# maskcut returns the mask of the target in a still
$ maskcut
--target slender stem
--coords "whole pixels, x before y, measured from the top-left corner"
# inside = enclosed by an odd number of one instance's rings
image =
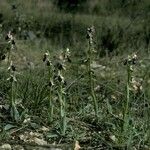
[[[13,92],[14,94],[13,89],[14,81],[12,81],[11,84],[11,99],[10,97],[11,101],[11,108],[12,106],[14,101],[14,97],[12,96],[14,96]]]
[[[49,106],[48,110],[49,122],[52,122],[53,120],[53,110],[52,97],[52,88],[50,86],[49,95]]]
[[[130,66],[128,63],[127,68],[127,79],[126,94],[126,98],[125,107],[123,115],[124,125],[123,126],[123,130],[127,130],[126,129],[128,125],[128,121],[129,117],[128,119],[129,115],[129,109],[130,95],[130,80],[131,76],[130,71]]]
[[[14,79],[11,83],[11,92],[10,96],[11,94],[10,101],[10,107],[12,111],[12,119],[15,120],[16,120],[15,117],[15,94],[14,87],[15,89],[14,84]],[[13,75],[14,77],[14,72]]]
[[[94,90],[94,82],[92,72],[91,66],[92,58],[92,51],[90,42],[89,40],[89,44],[88,59],[88,70],[89,76],[90,88],[90,92],[92,99],[94,103],[94,109],[96,118],[98,118],[98,105],[96,97]]]
[[[65,113],[66,109],[65,111],[66,107],[65,100],[63,96],[63,92],[62,83],[60,83],[59,87],[58,98],[59,96],[60,108],[60,124],[61,134],[64,135],[65,135],[66,129],[66,111]]]
[[[11,56],[11,51],[9,49],[8,54],[8,62],[6,63],[10,64]]]
[[[49,99],[48,112],[49,122],[52,122],[53,120],[53,109],[52,96],[52,85],[50,85],[49,94]],[[52,66],[48,67],[49,71],[49,81],[51,81],[52,71],[51,72],[51,67]]]

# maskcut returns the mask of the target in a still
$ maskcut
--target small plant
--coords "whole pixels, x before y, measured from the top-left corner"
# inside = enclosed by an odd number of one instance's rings
[[[94,91],[94,79],[93,72],[91,67],[92,59],[92,55],[94,51],[93,41],[94,27],[91,27],[87,29],[87,37],[89,44],[89,48],[87,52],[87,66],[88,74],[89,82],[90,94],[94,104],[94,109],[96,118],[98,119],[98,103],[96,97],[96,95]]]
[[[67,127],[66,112],[66,104],[67,106],[66,99],[66,95],[65,91],[66,91],[65,87],[66,83],[64,77],[64,72],[66,68],[65,69],[65,64],[66,62],[70,62],[70,52],[68,48],[67,49],[60,57],[61,61],[56,63],[55,69],[56,69],[57,74],[55,79],[57,83],[57,90],[58,98],[60,105],[60,129],[61,135],[63,135],[64,136],[66,132]]]
[[[49,53],[45,53],[43,57],[43,62],[45,62],[47,67],[48,73],[48,78],[47,76],[48,80],[48,88],[49,94],[48,98],[49,96],[48,101],[48,121],[51,122],[53,121],[53,104],[54,106],[52,98],[53,96],[53,84],[54,86],[53,82],[54,72],[54,68],[50,60],[50,56]]]
[[[63,76],[64,76],[64,71],[66,70],[65,65],[66,62],[71,62],[70,57],[70,52],[68,48],[67,47],[66,51],[59,56],[59,60],[57,62],[55,59],[54,63],[55,62],[54,66],[50,60],[50,55],[49,53],[45,53],[43,57],[43,63],[44,61],[47,67],[47,69],[48,75],[47,73],[48,85],[49,90],[48,88],[49,93],[48,100],[48,121],[51,122],[53,121],[53,112],[54,104],[53,99],[55,92],[54,94],[54,89],[56,90],[56,94],[57,94],[60,106],[60,124],[59,122],[60,127],[60,131],[61,135],[65,135],[67,127],[66,114],[66,99],[65,94],[66,96],[65,90],[66,92],[65,85],[66,83]]]
[[[135,54],[131,55],[133,56],[128,56],[128,58],[124,61],[124,65],[126,65],[127,69],[126,67],[127,71],[127,76],[126,91],[126,99],[124,107],[123,116],[123,122],[124,120],[123,127],[123,131],[126,131],[127,130],[130,116],[130,106],[129,108],[130,100],[130,92],[133,75],[132,77],[133,67],[134,64],[135,66],[137,59],[137,55]]]
[[[15,92],[17,80],[16,79],[16,67],[13,65],[12,60],[8,69],[8,70],[10,74],[10,76],[7,80],[11,83],[10,88],[11,89],[10,92],[10,99],[9,97],[10,101],[10,112],[11,116],[14,121],[18,121],[19,119],[19,113],[17,109],[15,101],[16,97],[16,90]]]

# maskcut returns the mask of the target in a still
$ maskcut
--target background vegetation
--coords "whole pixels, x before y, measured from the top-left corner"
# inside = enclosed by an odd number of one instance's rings
[[[26,1],[20,0],[4,0],[0,2],[0,107],[0,141],[3,143],[9,143],[15,146],[16,141],[20,144],[39,143],[31,140],[31,132],[34,133],[33,137],[49,143],[55,142],[60,144],[64,143],[70,146],[75,141],[79,141],[80,145],[83,149],[146,149],[150,149],[150,145],[149,141],[150,135],[149,125],[150,83],[149,59],[150,31],[150,21],[149,17],[150,13],[150,0],[44,0],[30,0]],[[5,38],[9,31],[13,34],[16,48],[12,49],[10,44]],[[8,52],[11,51],[11,59],[17,70],[10,72],[6,69],[9,67]],[[95,109],[91,92],[95,92],[98,109],[97,118],[95,115]],[[91,38],[87,39],[87,28],[93,26],[96,32],[92,31],[92,43],[90,46]],[[51,61],[53,68],[49,67],[42,61],[44,53],[49,53],[46,63]],[[15,75],[17,82],[13,85],[7,79]],[[135,55],[139,56],[135,66],[130,63]],[[59,70],[58,63],[64,65],[65,62],[66,70]],[[126,104],[129,98],[128,111],[125,116]],[[52,89],[46,85],[52,84],[51,79],[55,81]],[[70,58],[68,63],[64,59],[64,55]],[[15,107],[9,102],[14,98]],[[66,54],[67,47],[70,51],[70,55]],[[55,77],[56,73],[61,73],[56,79]],[[44,131],[40,128],[44,127],[49,130]],[[15,94],[11,93],[12,86]],[[48,108],[50,98],[52,102]],[[52,108],[55,112],[50,114]],[[67,149],[63,144],[62,149]],[[57,80],[61,78],[61,82],[57,82]],[[90,64],[86,62],[90,59]],[[92,74],[87,71],[87,67]],[[35,134],[36,133],[40,134],[40,137]],[[26,133],[28,138],[26,139]]]

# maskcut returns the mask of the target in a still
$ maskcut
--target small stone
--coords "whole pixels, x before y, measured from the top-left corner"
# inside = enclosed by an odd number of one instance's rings
[[[10,144],[3,144],[0,148],[2,150],[11,150],[12,149]]]
[[[35,136],[34,141],[35,143],[39,145],[47,145],[47,142],[42,139],[40,139],[36,137]]]
[[[115,141],[116,143],[117,139],[115,135],[111,135],[110,138],[114,143]]]
[[[24,150],[24,149],[21,145],[17,145],[12,148],[15,150]]]

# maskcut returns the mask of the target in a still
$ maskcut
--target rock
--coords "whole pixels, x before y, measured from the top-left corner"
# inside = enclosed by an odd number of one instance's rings
[[[13,147],[13,150],[24,150],[24,149],[21,145],[17,145]]]
[[[36,137],[35,136],[34,141],[35,143],[39,145],[47,145],[47,142],[42,139],[40,139]]]
[[[11,150],[12,149],[10,144],[3,144],[0,148],[0,150]]]

